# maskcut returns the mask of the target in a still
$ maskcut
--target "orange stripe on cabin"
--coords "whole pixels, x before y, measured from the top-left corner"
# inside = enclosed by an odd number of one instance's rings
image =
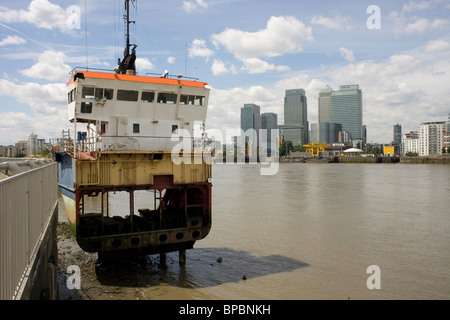
[[[131,81],[135,82],[152,83],[174,85],[180,85],[194,87],[204,87],[208,84],[205,82],[201,82],[185,80],[173,79],[156,77],[152,77],[132,75],[111,73],[100,72],[88,71],[77,71],[77,73],[83,73],[85,78],[91,78],[112,80]],[[68,87],[73,81],[74,77],[73,76],[67,84]]]

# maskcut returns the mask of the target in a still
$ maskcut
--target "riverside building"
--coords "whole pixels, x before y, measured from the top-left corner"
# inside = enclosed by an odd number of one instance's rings
[[[444,138],[445,126],[446,122],[442,121],[438,121],[434,122],[424,122],[419,125],[419,147],[418,145],[419,156],[438,155],[442,155],[442,150],[444,146]]]

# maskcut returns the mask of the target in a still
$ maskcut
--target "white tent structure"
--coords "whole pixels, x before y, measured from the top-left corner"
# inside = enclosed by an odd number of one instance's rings
[[[363,151],[361,149],[355,148],[352,148],[348,149],[344,151],[343,152],[345,156],[351,157],[355,157],[360,156],[360,155]]]

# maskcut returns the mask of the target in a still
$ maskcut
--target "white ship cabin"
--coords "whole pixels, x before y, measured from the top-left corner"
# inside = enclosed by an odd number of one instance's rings
[[[68,112],[69,120],[75,124],[75,132],[83,130],[82,124],[86,125],[87,136],[85,141],[78,141],[77,145],[82,146],[83,151],[170,151],[179,142],[171,141],[172,133],[178,134],[184,129],[190,133],[190,137],[194,138],[194,125],[205,124],[209,94],[207,83],[189,80],[184,80],[180,75],[176,78],[139,76],[135,75],[88,71],[76,71],[67,85],[68,95]]]

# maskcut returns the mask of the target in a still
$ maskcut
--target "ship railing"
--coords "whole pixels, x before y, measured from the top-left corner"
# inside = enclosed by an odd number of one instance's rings
[[[145,73],[144,76],[150,76],[163,78],[174,79],[182,79],[180,78],[196,81],[200,80],[198,79],[200,78],[184,76],[180,74],[175,74],[177,75],[166,73]],[[112,73],[117,73],[116,70],[110,69],[97,68],[87,67],[83,67],[77,66],[72,69],[69,73],[72,77],[76,72],[81,71],[98,71]],[[137,71],[135,75],[140,75]]]
[[[95,153],[99,151],[136,151],[181,152],[200,152],[214,155],[215,151],[217,148],[215,142],[209,139],[183,138],[179,138],[175,139],[171,137],[151,136],[116,136],[100,135],[96,137],[87,137],[84,139],[76,142],[76,147],[75,158],[86,158],[86,153],[91,157],[95,157]],[[73,142],[71,148],[68,146],[65,150],[73,151]]]

